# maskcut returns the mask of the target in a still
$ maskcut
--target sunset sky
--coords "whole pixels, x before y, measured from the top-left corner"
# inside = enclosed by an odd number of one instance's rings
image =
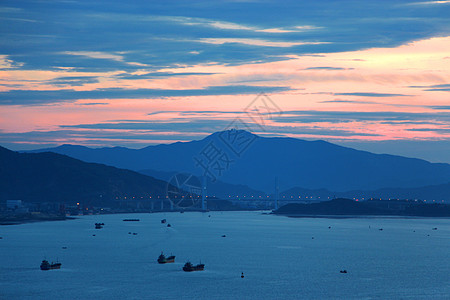
[[[2,0],[0,4],[0,144],[13,150],[34,149],[66,144],[76,144],[94,147],[117,146],[140,148],[154,144],[200,139],[216,131],[227,129],[237,118],[256,134],[263,136],[283,136],[311,140],[321,139],[337,144],[380,153],[389,153],[450,163],[450,1],[235,1],[112,1]],[[259,106],[264,125],[252,118],[248,111]],[[264,111],[261,100],[277,108],[272,113]]]

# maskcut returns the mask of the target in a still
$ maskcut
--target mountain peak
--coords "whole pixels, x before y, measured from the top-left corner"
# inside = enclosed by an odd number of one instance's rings
[[[216,132],[200,140],[152,146],[137,150],[122,148],[103,148],[93,150],[89,148],[69,146],[65,149],[55,149],[57,153],[65,154],[89,162],[95,162],[133,170],[152,169],[157,171],[198,173],[203,172],[212,176],[220,177],[221,181],[233,184],[244,184],[253,189],[272,193],[275,179],[277,177],[281,189],[285,190],[299,185],[308,189],[319,189],[324,188],[338,192],[352,190],[374,190],[391,186],[405,188],[447,183],[450,176],[450,164],[432,164],[425,161],[390,155],[381,155],[339,146],[325,141],[307,141],[295,138],[258,136],[246,130],[238,129],[228,129]]]
[[[226,135],[246,135],[259,136],[247,130],[231,128],[226,130],[216,132],[208,136]]]

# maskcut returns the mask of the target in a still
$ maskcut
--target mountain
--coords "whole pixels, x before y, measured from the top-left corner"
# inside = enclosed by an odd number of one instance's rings
[[[37,153],[19,153],[0,147],[0,200],[13,199],[18,199],[28,202],[58,202],[71,203],[82,202],[88,205],[113,205],[112,201],[117,197],[133,196],[142,197],[166,195],[166,182],[131,171],[94,163],[88,163],[63,155],[49,152]]]
[[[416,199],[425,200],[428,202],[432,202],[436,201],[439,202],[443,201],[450,202],[450,183],[445,184],[434,185],[412,188],[385,188],[372,191],[351,191],[343,193],[338,193],[338,195],[352,198],[356,197],[368,199],[369,198],[374,198],[387,199],[391,198],[396,199]]]
[[[376,154],[340,146],[323,141],[307,141],[293,138],[275,137],[263,137],[241,130],[229,130],[215,133],[199,141],[181,142],[151,146],[136,150],[119,147],[93,149],[80,146],[64,145],[59,147],[34,151],[50,151],[67,155],[89,162],[96,162],[134,170],[150,169],[167,172],[187,172],[199,175],[205,173],[223,182],[246,185],[250,188],[263,191],[267,193],[274,193],[275,178],[278,178],[280,191],[299,186],[309,189],[326,189],[339,192],[351,190],[373,190],[392,187],[407,188],[448,183],[450,179],[450,164],[431,163],[424,160],[385,154]]]
[[[348,199],[343,198],[333,199],[334,200],[320,202],[316,203],[307,204],[295,203],[288,204],[279,208],[279,209],[275,211],[276,214],[309,215],[381,215],[382,213],[381,209],[373,208],[373,209],[369,206],[368,202],[358,202]]]
[[[440,201],[450,202],[450,183],[447,184],[433,185],[421,187],[409,188],[385,188],[374,190],[355,190],[343,192],[334,192],[324,189],[311,190],[297,187],[281,192],[279,197],[290,198],[299,198],[306,199],[304,197],[324,199],[338,197],[346,198],[367,199],[373,198],[378,199],[415,199],[424,200],[428,202],[442,202]]]
[[[303,198],[307,197],[316,199],[317,198],[324,199],[329,198],[333,199],[337,192],[333,192],[327,189],[307,189],[298,187],[294,187],[280,193],[280,197],[283,198],[299,198],[299,197]]]
[[[332,200],[308,204],[294,203],[288,204],[275,211],[275,214],[294,216],[313,216],[336,215],[356,216],[359,215],[385,215],[408,216],[446,217],[450,217],[450,205],[442,204],[425,204],[421,202],[409,201],[387,201],[373,200],[360,202],[342,198],[338,198]]]
[[[252,189],[245,185],[237,184],[231,184],[227,183],[217,180],[213,182],[209,179],[208,179],[206,184],[207,188],[207,192],[209,196],[216,197],[220,199],[227,199],[246,196],[252,196],[256,197],[261,196],[265,196],[264,192]],[[157,171],[149,169],[144,170],[139,170],[139,173],[146,175],[169,182],[178,172],[171,172]]]

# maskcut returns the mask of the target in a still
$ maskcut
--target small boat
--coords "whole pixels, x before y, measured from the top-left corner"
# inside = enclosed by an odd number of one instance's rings
[[[167,227],[171,227],[171,224],[167,224]]]
[[[165,257],[165,256],[162,251],[161,254],[158,258],[157,261],[159,264],[172,263],[174,263],[175,259],[175,257],[176,256],[172,255],[168,257]]]
[[[95,229],[102,229],[104,225],[104,223],[95,223]]]
[[[140,221],[140,219],[123,219],[123,221]]]
[[[166,219],[162,219],[161,222],[161,224],[163,224],[167,222],[167,220]]]
[[[347,270],[341,270],[340,273],[348,273]]]
[[[203,271],[205,265],[200,263],[194,266],[191,262],[186,262],[184,266],[183,267],[183,271],[187,272],[198,271]]]
[[[62,264],[58,262],[57,263],[53,263],[52,261],[51,265],[47,260],[43,260],[40,266],[41,271],[42,270],[45,270],[60,269],[60,268]]]

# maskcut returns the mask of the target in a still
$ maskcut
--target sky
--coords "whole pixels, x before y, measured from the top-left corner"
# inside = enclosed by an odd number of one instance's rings
[[[0,145],[15,150],[35,149],[73,143],[92,147],[117,146],[140,148],[150,145],[202,139],[213,132],[238,127],[262,136],[281,136],[312,140],[324,140],[341,145],[378,153],[388,153],[450,163],[450,18],[450,1],[257,1],[153,1],[1,0],[0,8]]]

